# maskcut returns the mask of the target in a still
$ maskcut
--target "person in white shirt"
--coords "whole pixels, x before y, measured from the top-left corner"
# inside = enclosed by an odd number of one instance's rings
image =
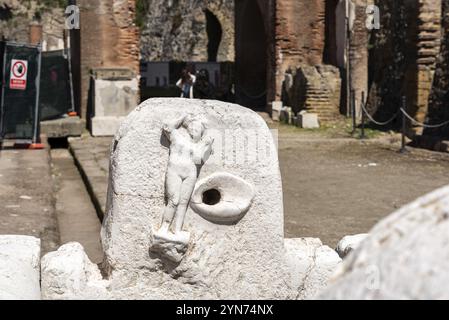
[[[181,78],[180,78],[176,84],[181,90],[181,98],[189,98],[193,99],[194,98],[193,93],[193,85],[194,85],[196,81],[196,77],[190,73],[191,72],[187,69],[183,69]]]

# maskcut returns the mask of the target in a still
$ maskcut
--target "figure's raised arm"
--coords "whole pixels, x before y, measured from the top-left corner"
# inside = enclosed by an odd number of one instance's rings
[[[212,146],[214,141],[214,139],[210,137],[206,137],[202,142],[199,147],[199,154],[198,156],[201,161],[201,163],[205,163],[213,152]]]
[[[169,135],[172,131],[180,128],[185,120],[187,116],[188,115],[183,115],[183,116],[177,119],[170,121],[168,121],[164,122],[163,126],[163,130],[165,134]]]

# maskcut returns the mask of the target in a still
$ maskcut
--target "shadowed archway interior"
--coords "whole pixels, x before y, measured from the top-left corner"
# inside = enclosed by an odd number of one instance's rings
[[[257,1],[253,0],[248,0],[245,6],[242,17],[240,30],[241,34],[236,36],[240,39],[238,58],[238,62],[236,61],[237,88],[236,86],[237,99],[239,103],[252,109],[259,110],[265,110],[267,101],[267,38],[264,21],[262,14]]]
[[[216,62],[218,54],[219,48],[222,38],[223,31],[220,23],[217,17],[213,13],[208,10],[205,10],[206,20],[206,28],[208,39],[208,62]]]

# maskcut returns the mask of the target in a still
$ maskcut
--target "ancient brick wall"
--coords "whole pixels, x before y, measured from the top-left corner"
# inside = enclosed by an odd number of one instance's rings
[[[361,107],[360,109],[362,93],[364,92],[366,97],[368,94],[368,63],[369,31],[366,26],[366,7],[372,1],[362,0],[353,1],[354,5],[354,20],[352,25],[352,29],[350,33],[349,49],[350,73],[350,80],[351,84],[350,87],[354,92],[357,105],[356,113],[359,118],[361,115]],[[350,110],[345,110],[348,115]]]
[[[249,27],[245,25],[248,21],[253,18],[251,12],[246,13],[246,8],[257,3],[258,7],[262,14],[264,22],[264,31],[266,42],[261,50],[266,56],[266,74],[265,78],[266,94],[264,103],[267,104],[274,100],[280,100],[282,96],[282,91],[285,74],[288,71],[296,70],[300,65],[315,65],[322,64],[323,60],[325,44],[325,20],[326,6],[325,1],[319,0],[310,1],[282,0],[278,1],[270,0],[239,0],[235,2],[236,46],[236,54],[237,86],[245,87],[245,81],[241,81],[239,74],[247,75],[250,70],[245,69],[249,63],[245,63],[245,45],[248,41],[244,34]],[[251,90],[255,92],[262,91],[260,86],[259,90]]]
[[[427,116],[429,99],[433,81],[437,58],[440,51],[441,29],[441,0],[419,0],[418,31],[417,48],[417,72],[416,83],[417,89],[415,106],[413,106],[415,117],[419,122],[425,122]],[[422,128],[415,130],[419,133],[422,133]]]
[[[375,1],[381,9],[381,29],[372,33],[372,49],[370,53],[370,108],[377,111],[377,118],[384,120],[396,112],[401,105],[401,97],[405,95],[407,102],[407,112],[420,122],[425,122],[428,112],[428,105],[433,83],[436,62],[440,49],[441,27],[441,0],[397,1],[383,1]],[[421,127],[415,127],[413,134],[422,132]]]
[[[442,38],[439,57],[437,61],[433,85],[431,93],[428,111],[428,121],[432,124],[438,124],[443,122],[449,120],[449,39],[449,0],[442,0]],[[425,135],[431,135],[445,138],[449,138],[449,126],[433,129],[426,129],[424,132]]]
[[[275,83],[277,74],[275,38],[275,0],[240,0],[235,2],[235,68],[236,72],[235,77],[236,99],[237,103],[256,109],[265,110],[267,106],[267,101],[272,101],[275,95]]]
[[[79,48],[74,48],[74,60],[80,60],[80,65],[78,70],[79,78],[75,75],[75,79],[79,79],[80,105],[81,117],[88,117],[88,98],[90,83],[90,72],[93,68],[106,67],[116,68],[120,67],[132,69],[137,75],[139,72],[139,41],[138,30],[135,24],[135,0],[78,0],[77,4],[80,9],[80,17]],[[73,72],[78,72],[75,68]]]
[[[283,99],[292,109],[295,114],[303,110],[307,110],[308,112],[318,114],[320,122],[324,123],[332,121],[339,117],[339,108],[341,96],[341,82],[340,71],[337,67],[329,65],[323,65],[309,66],[303,65],[293,72],[291,80],[285,81],[292,83],[289,85],[284,84],[285,93]]]
[[[418,8],[415,1],[399,0],[376,0],[375,3],[380,9],[380,22],[381,26],[379,30],[373,30],[370,37],[369,78],[369,85],[370,89],[368,107],[377,120],[383,121],[388,119],[397,112],[401,105],[402,95],[408,95],[407,100],[414,100],[416,90],[414,81],[416,73],[416,54],[417,24]],[[411,88],[407,88],[406,85],[411,85]]]
[[[322,64],[325,44],[325,11],[326,13],[325,1],[319,0],[302,1],[288,0],[284,0],[276,2],[276,27],[275,31],[276,51],[276,99],[280,99],[282,92],[282,84],[284,80],[284,74],[288,69],[295,68],[302,64],[311,65]]]

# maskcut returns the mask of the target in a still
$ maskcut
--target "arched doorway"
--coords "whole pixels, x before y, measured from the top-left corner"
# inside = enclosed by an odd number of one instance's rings
[[[329,64],[336,66],[338,65],[337,58],[337,7],[339,3],[339,0],[326,0],[325,5],[325,44],[324,55],[323,59],[324,63]]]
[[[205,11],[206,19],[206,28],[208,39],[208,62],[216,62],[220,44],[222,39],[222,28],[220,23],[216,16],[213,13],[206,9]]]
[[[265,110],[267,103],[267,37],[263,17],[257,0],[247,0],[245,4],[239,20],[238,31],[236,38],[238,43],[236,55],[236,101],[240,104],[256,110]]]

